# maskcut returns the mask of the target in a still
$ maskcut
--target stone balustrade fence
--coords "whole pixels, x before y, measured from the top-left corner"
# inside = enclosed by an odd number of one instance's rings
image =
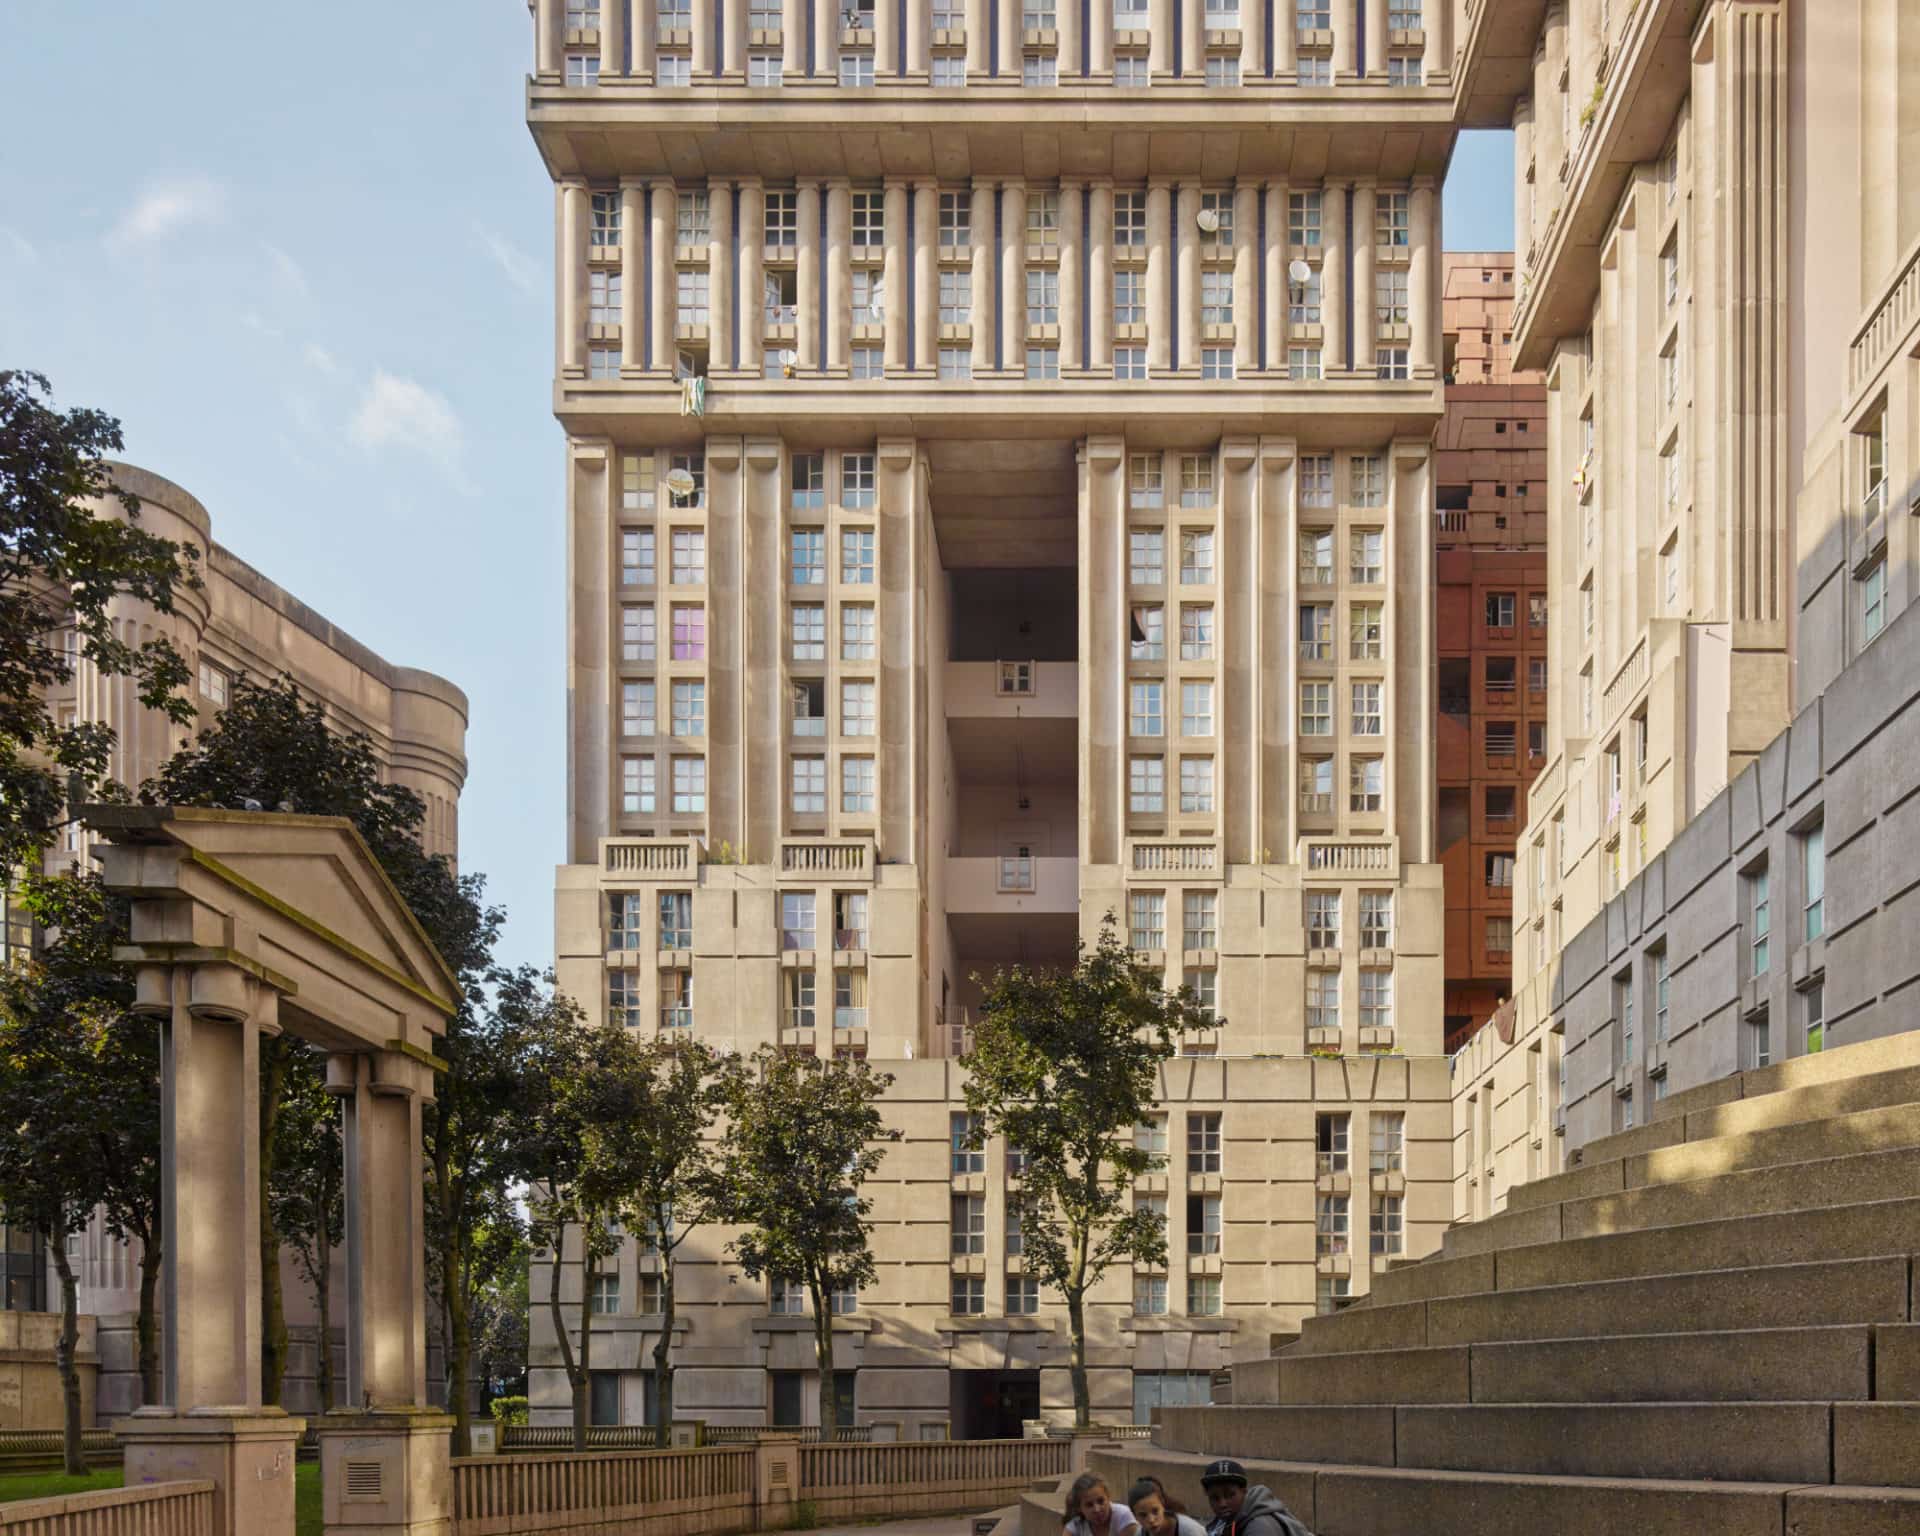
[[[0,1532],[7,1536],[213,1536],[215,1513],[214,1483],[202,1480],[173,1482],[94,1491],[0,1504]]]

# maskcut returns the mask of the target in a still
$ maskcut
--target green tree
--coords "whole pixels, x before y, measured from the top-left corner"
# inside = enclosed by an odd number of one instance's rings
[[[141,1338],[143,1385],[151,1401],[156,1395],[151,1277],[158,1273],[159,1100],[157,1036],[151,1024],[126,1012],[134,994],[130,977],[112,959],[112,947],[125,925],[96,876],[29,877],[25,891],[28,908],[49,933],[41,953],[20,967],[0,971],[0,1200],[11,1224],[37,1232],[45,1241],[59,1280],[61,1321],[55,1354],[64,1396],[64,1453],[67,1472],[82,1473],[77,1281],[66,1247],[68,1234],[84,1229],[97,1206],[114,1235],[144,1237]]]
[[[832,1304],[835,1293],[870,1285],[877,1277],[867,1218],[872,1206],[862,1187],[884,1159],[884,1144],[898,1139],[899,1132],[885,1127],[877,1104],[895,1079],[872,1070],[864,1060],[829,1060],[763,1047],[729,1085],[722,1177],[730,1195],[724,1219],[748,1228],[731,1241],[730,1250],[748,1278],[801,1282],[811,1302],[819,1383],[819,1420],[824,1436],[834,1427]]]
[[[112,629],[109,612],[117,598],[133,598],[164,614],[172,612],[176,590],[198,586],[197,550],[139,528],[139,500],[114,488],[105,458],[123,445],[118,421],[87,408],[59,412],[46,403],[51,386],[37,373],[0,369],[0,872],[24,868],[49,846],[76,799],[94,798],[107,770],[115,733],[100,722],[57,723],[49,694],[73,683],[75,656],[84,657],[100,675],[132,677],[140,701],[181,725],[193,720],[193,705],[182,693],[187,665],[164,637],[133,646]],[[91,503],[117,500],[126,520],[97,514]],[[58,642],[70,630],[76,638],[71,651]]]
[[[678,1250],[694,1231],[721,1218],[728,1199],[719,1164],[716,1122],[735,1089],[738,1058],[717,1053],[700,1041],[640,1037],[619,1024],[604,1025],[593,1049],[596,1065],[596,1117],[587,1128],[587,1182],[598,1204],[610,1210],[657,1255],[661,1294],[661,1323],[653,1353],[657,1404],[655,1444],[663,1448],[669,1444],[674,1402],[673,1334]]]
[[[496,1213],[483,1222],[476,1233],[468,1276],[467,1314],[470,1320],[473,1371],[480,1387],[480,1413],[487,1414],[494,1399],[526,1396],[530,1316],[529,1279],[531,1256],[525,1229],[510,1199],[503,1199]]]
[[[1134,1145],[1133,1131],[1153,1106],[1160,1065],[1175,1054],[1177,1035],[1213,1022],[1190,988],[1167,992],[1155,973],[1136,963],[1108,915],[1092,950],[1082,944],[1074,966],[1063,973],[1015,968],[996,973],[985,985],[964,1089],[977,1147],[994,1134],[1024,1152],[1025,1169],[1009,1198],[1021,1221],[1024,1270],[1061,1293],[1067,1306],[1076,1427],[1088,1427],[1091,1408],[1086,1369],[1085,1299],[1094,1285],[1116,1262],[1165,1263],[1164,1222],[1131,1202],[1134,1182],[1160,1164],[1158,1158]]]
[[[324,1056],[309,1046],[297,1043],[286,1059],[283,1081],[283,1108],[276,1121],[270,1185],[271,1228],[292,1255],[296,1268],[314,1290],[318,1324],[318,1391],[321,1412],[332,1410],[336,1398],[332,1361],[332,1256],[344,1242],[344,1161],[339,1100],[326,1091]]]

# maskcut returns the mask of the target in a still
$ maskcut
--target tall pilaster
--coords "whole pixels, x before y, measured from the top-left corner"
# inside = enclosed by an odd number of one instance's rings
[[[766,317],[764,267],[765,196],[763,184],[756,178],[744,178],[739,184],[738,245],[739,276],[738,295],[738,344],[734,367],[755,378],[761,374]]]
[[[1113,302],[1112,298],[1113,248],[1113,189],[1110,182],[1098,181],[1092,185],[1087,241],[1088,261],[1089,354],[1085,366],[1101,373],[1110,370],[1113,362]]]
[[[1025,258],[1026,247],[1027,194],[1023,183],[1009,182],[1003,186],[1001,197],[1001,302],[999,307],[1001,367],[1008,373],[1017,375],[1024,372],[1026,326]]]
[[[1375,243],[1376,190],[1372,182],[1361,182],[1354,189],[1352,226],[1353,250],[1352,271],[1353,291],[1349,308],[1353,324],[1352,369],[1361,376],[1372,376],[1376,330]]]
[[[883,292],[884,360],[887,373],[891,376],[912,366],[908,343],[914,316],[908,300],[907,272],[911,259],[907,234],[909,190],[905,181],[889,180],[885,185],[883,211],[885,239],[882,274]]]
[[[913,367],[918,372],[933,373],[937,366],[938,328],[938,257],[937,246],[938,190],[934,182],[922,181],[913,188],[914,227],[912,256],[915,288],[914,299],[915,313]]]
[[[1060,335],[1060,365],[1063,376],[1084,369],[1082,287],[1085,271],[1085,189],[1081,183],[1067,182],[1060,189],[1061,215],[1060,257],[1058,266]]]
[[[1260,336],[1259,289],[1262,252],[1259,247],[1262,187],[1250,181],[1236,184],[1234,203],[1235,240],[1233,278],[1235,333],[1235,374],[1254,372],[1259,367]]]
[[[833,376],[847,376],[851,361],[851,194],[847,182],[837,180],[828,184],[826,247],[827,263],[828,344],[826,366]]]
[[[1322,192],[1322,368],[1325,373],[1338,373],[1346,368],[1346,304],[1348,292],[1345,233],[1347,184],[1328,181]]]
[[[589,220],[589,193],[585,181],[561,182],[556,263],[561,285],[558,345],[562,374],[571,377],[585,377],[585,346],[587,267],[587,232]]]
[[[620,193],[621,200],[622,344],[622,376],[639,374],[646,366],[646,334],[652,318],[650,297],[645,277],[647,232],[645,228],[645,182],[638,178],[622,178]]]
[[[1410,362],[1414,377],[1431,378],[1435,365],[1435,347],[1439,326],[1438,260],[1439,233],[1436,222],[1436,191],[1430,178],[1417,178],[1412,185],[1410,200],[1410,255],[1409,282]]]
[[[820,182],[801,180],[797,185],[798,217],[798,242],[796,256],[797,323],[796,334],[796,362],[799,370],[812,375],[825,366],[825,348],[822,341],[824,317],[822,301],[823,255]]]
[[[709,184],[709,232],[708,255],[709,277],[709,367],[714,372],[730,371],[737,366],[734,347],[736,314],[733,211],[734,189],[731,182],[719,181]]]
[[[971,303],[971,366],[976,376],[986,375],[994,366],[993,344],[996,321],[994,238],[995,193],[991,183],[976,181],[972,188],[971,220],[972,246]]]
[[[1178,188],[1174,209],[1176,243],[1179,328],[1176,365],[1181,372],[1198,371],[1201,339],[1200,267],[1198,217],[1201,191],[1196,183],[1188,182]]]
[[[1174,265],[1171,252],[1172,190],[1167,183],[1152,183],[1147,190],[1147,250],[1146,283],[1148,335],[1148,367],[1153,374],[1163,374],[1175,364],[1171,349],[1173,269]]]

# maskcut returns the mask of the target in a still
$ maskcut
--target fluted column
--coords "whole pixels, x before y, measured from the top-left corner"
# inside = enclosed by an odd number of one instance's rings
[[[906,0],[906,24],[907,78],[914,83],[926,83],[930,77],[931,39],[932,32],[930,0]]]
[[[1240,18],[1241,34],[1241,74],[1243,83],[1265,78],[1266,0],[1241,0]],[[1288,0],[1274,0],[1276,8],[1275,25],[1285,25],[1290,15],[1287,9]]]
[[[1410,198],[1410,228],[1411,254],[1409,278],[1410,364],[1415,377],[1430,377],[1435,365],[1435,341],[1438,329],[1436,278],[1439,264],[1435,254],[1438,244],[1435,189],[1430,179],[1421,178],[1414,182]]]
[[[1110,371],[1113,358],[1112,258],[1113,254],[1113,189],[1109,182],[1095,182],[1092,188],[1087,239],[1088,257],[1089,354],[1085,365],[1091,370]]]
[[[1235,320],[1235,375],[1254,372],[1259,367],[1259,264],[1263,256],[1258,246],[1261,187],[1249,181],[1236,184],[1234,202],[1235,238],[1233,277]]]
[[[1354,331],[1352,353],[1355,372],[1371,377],[1374,362],[1376,302],[1374,277],[1375,267],[1374,229],[1376,194],[1372,183],[1362,182],[1355,186],[1353,221],[1353,295],[1352,310]]]
[[[646,235],[644,181],[626,177],[621,183],[621,260],[623,308],[621,322],[623,376],[643,369],[646,363],[645,342],[650,314],[648,289],[644,280]]]
[[[1183,79],[1203,80],[1205,73],[1204,0],[1181,0],[1179,29],[1182,42],[1181,75]]]
[[[990,184],[977,181],[972,188],[971,227],[972,236],[971,297],[971,364],[976,377],[988,373],[994,365],[993,339],[995,326],[994,191]]]
[[[560,212],[556,258],[561,285],[558,348],[563,372],[577,376],[584,376],[586,356],[585,341],[586,240],[589,215],[589,194],[585,182],[565,181],[559,187]]]
[[[1273,371],[1282,371],[1286,368],[1290,253],[1287,228],[1288,186],[1281,181],[1265,188],[1267,244],[1259,259],[1264,263],[1268,301],[1265,320],[1266,334],[1266,367]]]
[[[709,235],[708,254],[709,276],[709,364],[712,371],[718,372],[735,368],[733,321],[735,312],[732,185],[726,181],[709,184]]]
[[[797,186],[798,214],[798,242],[796,256],[797,321],[796,336],[796,364],[799,370],[810,373],[818,371],[824,364],[821,343],[821,275],[825,239],[820,216],[819,182],[802,180]]]
[[[1026,190],[1023,183],[1009,182],[1002,189],[1001,291],[1001,365],[1008,373],[1024,373],[1026,327],[1025,288]]]
[[[782,67],[784,84],[791,86],[805,78],[807,57],[806,48],[809,9],[808,0],[782,0]]]
[[[966,67],[969,82],[984,81],[988,76],[990,56],[990,11],[987,0],[966,0]]]
[[[1082,339],[1083,330],[1081,292],[1085,268],[1083,249],[1085,238],[1082,183],[1063,183],[1060,189],[1061,213],[1059,279],[1060,362],[1063,375],[1086,366]]]
[[[913,365],[916,371],[933,373],[937,366],[938,326],[938,256],[937,252],[938,190],[933,182],[921,182],[913,190],[914,223],[913,262],[915,289],[915,328]]]
[[[909,367],[908,340],[911,312],[908,302],[907,268],[911,257],[907,243],[907,209],[909,193],[905,182],[890,179],[885,185],[883,211],[885,240],[882,271],[883,293],[884,358],[887,374],[891,376]],[[890,0],[880,0],[881,9],[885,9]]]
[[[828,353],[826,365],[830,372],[844,376],[850,367],[851,323],[851,189],[845,181],[833,181],[828,186],[827,232],[828,290]]]
[[[1322,190],[1322,367],[1324,373],[1335,373],[1345,368],[1345,307],[1346,291],[1344,216],[1346,184],[1328,181]]]
[[[1150,76],[1155,83],[1172,78],[1172,49],[1173,25],[1172,0],[1150,0],[1149,11],[1150,40],[1149,53]]]
[[[1171,312],[1170,303],[1174,257],[1171,242],[1171,189],[1165,182],[1149,185],[1147,196],[1147,254],[1146,281],[1149,370],[1156,375],[1166,372],[1173,364],[1171,349]]]
[[[632,78],[650,84],[656,69],[657,51],[657,27],[656,10],[653,0],[613,0],[626,9],[629,27]]]
[[[1111,4],[1092,0],[1089,13],[1088,38],[1088,68],[1087,77],[1090,81],[1101,82],[1111,79],[1113,68],[1113,20]]]
[[[898,0],[876,0],[874,12],[874,68],[876,83],[898,81],[901,76],[899,67],[901,32]]]
[[[561,75],[564,44],[564,15],[563,0],[536,0],[536,73],[542,77],[557,77]]]
[[[740,272],[739,293],[739,343],[735,366],[744,373],[758,377],[762,369],[765,324],[764,255],[765,198],[763,184],[756,178],[741,181],[738,239]]]
[[[1389,37],[1387,22],[1387,0],[1366,0],[1366,75],[1382,80],[1385,76]]]
[[[1177,270],[1179,326],[1176,366],[1182,371],[1198,371],[1201,321],[1199,235],[1196,221],[1200,206],[1200,190],[1196,183],[1186,183],[1179,188],[1173,213]]]
[[[600,56],[600,76],[604,79],[623,76],[626,68],[626,45],[627,8],[623,0],[611,0],[608,4],[603,4],[599,36]]]
[[[723,17],[722,38],[723,51],[721,56],[722,68],[726,78],[737,83],[744,81],[746,74],[746,61],[749,32],[747,0],[719,0]]]
[[[705,84],[714,77],[717,62],[714,47],[716,0],[691,0],[691,74],[695,84]]]
[[[651,292],[648,296],[652,317],[652,369],[672,375],[676,359],[676,318],[677,308],[675,251],[676,185],[669,179],[654,179],[649,185],[650,214],[648,236],[650,243]]]

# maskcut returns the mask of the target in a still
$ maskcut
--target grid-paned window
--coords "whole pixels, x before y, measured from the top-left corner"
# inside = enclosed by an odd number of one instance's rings
[[[1136,756],[1129,760],[1129,809],[1136,814],[1156,815],[1164,813],[1165,797],[1164,763],[1161,758]]]
[[[1180,809],[1183,814],[1208,814],[1214,810],[1214,763],[1211,757],[1182,757],[1180,761]]]
[[[1290,244],[1295,247],[1316,248],[1322,244],[1322,194],[1318,192],[1289,193],[1288,202],[1288,234]],[[1320,14],[1326,14],[1323,5]]]
[[[1382,683],[1377,681],[1356,681],[1351,684],[1351,732],[1357,736],[1379,736],[1383,734]]]
[[[621,686],[621,734],[626,737],[651,736],[655,734],[656,712],[655,683],[650,680],[625,682]]]
[[[1156,586],[1164,584],[1165,545],[1163,533],[1158,530],[1136,528],[1129,531],[1129,579],[1133,585]]]
[[[1404,1253],[1403,1196],[1376,1193],[1372,1195],[1370,1225],[1370,1252],[1378,1256],[1395,1256]]]
[[[710,236],[710,208],[708,192],[702,189],[679,190],[676,195],[676,244],[680,246],[702,246],[708,243]]]
[[[1216,1275],[1189,1275],[1187,1285],[1187,1316],[1219,1316],[1222,1310],[1222,1292],[1221,1277]]]
[[[1180,611],[1180,654],[1182,660],[1207,660],[1213,658],[1214,642],[1213,608],[1205,604],[1183,604]]]
[[[1331,705],[1331,684],[1324,682],[1308,682],[1300,685],[1300,735],[1305,736],[1330,736],[1333,732]]]
[[[798,241],[798,194],[794,191],[773,191],[764,194],[764,245],[773,247],[796,248]]]
[[[699,736],[705,734],[705,683],[697,680],[677,680],[672,684],[671,699],[671,733],[675,736]]]
[[[1316,1174],[1323,1175],[1346,1173],[1350,1168],[1350,1115],[1345,1112],[1329,1112],[1316,1114]]]
[[[1332,455],[1302,455],[1300,459],[1300,501],[1303,506],[1332,509],[1334,503],[1334,466]]]
[[[1193,737],[1213,736],[1214,732],[1214,718],[1213,685],[1205,681],[1182,681],[1181,688],[1182,735]]]
[[[1383,657],[1384,609],[1381,603],[1356,603],[1349,604],[1349,657],[1355,660],[1377,660]]]
[[[1212,507],[1216,502],[1215,461],[1211,454],[1184,454],[1180,460],[1180,503],[1183,508],[1204,509]]]
[[[1164,506],[1164,487],[1162,458],[1158,453],[1134,453],[1129,457],[1129,506],[1136,509],[1157,509]]]
[[[1130,683],[1129,734],[1138,737],[1156,737],[1164,734],[1164,685],[1158,681],[1137,680]]]
[[[672,761],[672,809],[675,814],[704,814],[706,807],[706,762],[703,756],[675,756]]]
[[[942,325],[963,325],[970,323],[972,290],[971,273],[964,269],[944,268],[939,271],[938,284],[939,318]]]
[[[658,975],[659,1020],[661,1030],[691,1030],[693,1026],[693,974],[690,969],[660,971]]]
[[[1316,1256],[1321,1257],[1333,1257],[1347,1254],[1349,1250],[1349,1196],[1327,1194],[1316,1196]]]
[[[1122,269],[1113,272],[1113,323],[1117,326],[1145,323],[1145,274],[1137,270]]]
[[[1305,924],[1308,951],[1331,951],[1340,949],[1341,895],[1336,891],[1308,891],[1305,896]]]
[[[1289,322],[1293,326],[1322,324],[1322,298],[1321,275],[1318,268],[1310,268],[1307,277],[1301,281],[1295,281],[1290,274],[1288,288]]]
[[[709,272],[704,269],[681,268],[676,273],[677,323],[682,326],[703,327],[709,323]]]
[[[874,507],[876,491],[876,456],[871,453],[842,453],[841,458],[840,505],[850,509],[864,509]]]
[[[826,610],[823,604],[795,604],[791,610],[791,656],[794,661],[823,661],[826,657]]]
[[[874,56],[871,49],[847,49],[842,51],[839,60],[839,83],[844,88],[866,88],[874,85]],[[860,240],[856,233],[856,244]]]
[[[1384,531],[1377,529],[1357,529],[1352,531],[1350,545],[1350,580],[1355,583],[1372,585],[1381,583],[1384,576]]]
[[[942,192],[939,196],[939,244],[948,248],[969,247],[972,242],[970,218],[970,194],[965,192]]]
[[[589,322],[596,325],[618,325],[622,318],[622,276],[620,272],[596,270],[589,271]]]
[[[656,811],[656,763],[652,757],[628,757],[622,759],[622,813],[629,815],[650,815]]]
[[[1370,1117],[1370,1170],[1375,1173],[1387,1173],[1404,1171],[1405,1112],[1375,1112]]]
[[[624,529],[621,533],[621,581],[623,585],[654,585],[656,580],[656,554],[655,533],[650,529]]]
[[[1164,609],[1160,604],[1138,603],[1131,606],[1129,634],[1129,654],[1131,661],[1163,661],[1165,652],[1164,637]]]
[[[855,815],[871,815],[875,808],[875,765],[873,757],[848,756],[841,759],[841,797],[843,813]]]
[[[1410,193],[1403,191],[1378,192],[1376,200],[1375,244],[1383,247],[1404,248],[1410,245]]]
[[[1187,1118],[1187,1165],[1189,1174],[1219,1174],[1222,1170],[1222,1116],[1218,1111],[1188,1113]]]
[[[1391,892],[1361,892],[1359,897],[1360,939],[1362,949],[1390,949],[1393,943],[1392,898]]]
[[[875,533],[873,529],[842,529],[840,581],[847,584],[871,584],[874,580]]]
[[[1163,1316],[1168,1310],[1167,1277],[1163,1275],[1146,1275],[1136,1274],[1134,1278],[1133,1313],[1138,1316]]]
[[[702,529],[674,528],[670,535],[670,582],[676,585],[699,585],[705,582],[705,535]]]
[[[1364,970],[1359,973],[1359,1022],[1363,1028],[1389,1028],[1392,1023],[1392,992],[1393,972],[1385,970]]]
[[[671,631],[670,654],[672,660],[705,660],[705,609],[699,605],[676,604],[671,608]]]
[[[1377,814],[1382,811],[1384,803],[1384,760],[1379,757],[1354,756],[1349,761],[1350,783],[1349,806],[1351,812],[1357,814]]]
[[[603,248],[619,247],[621,237],[622,195],[618,192],[592,192],[591,197],[591,245]]]
[[[964,1256],[984,1253],[986,1242],[986,1203],[983,1195],[952,1195],[950,1206],[950,1250],[953,1255]]]
[[[1232,271],[1209,268],[1201,272],[1201,316],[1203,324],[1232,324],[1234,317],[1233,292],[1233,275]]]
[[[1214,535],[1210,529],[1184,529],[1180,536],[1180,580],[1182,584],[1206,585],[1214,582]]]
[[[1306,1020],[1309,1028],[1338,1029],[1340,1022],[1339,976],[1337,972],[1317,971],[1308,973],[1306,987]]]
[[[1188,891],[1183,898],[1183,947],[1188,950],[1210,950],[1217,947],[1217,895],[1210,891]]]
[[[950,1172],[955,1175],[985,1173],[986,1154],[984,1144],[975,1144],[982,1130],[981,1117],[965,1112],[952,1112],[950,1116]]]
[[[1769,870],[1763,865],[1746,875],[1750,935],[1750,975],[1756,977],[1765,975],[1769,969],[1771,924]]]
[[[1136,892],[1129,893],[1129,946],[1138,951],[1159,951],[1165,949],[1165,895],[1160,892]]]
[[[638,1028],[644,1021],[644,1003],[638,974],[630,970],[613,970],[608,973],[608,1022],[627,1028]]]
[[[840,693],[840,733],[844,736],[871,736],[875,734],[875,684],[871,681],[842,681]]]
[[[791,809],[797,815],[824,815],[826,808],[826,759],[819,756],[795,756],[791,762]]]
[[[1113,217],[1114,225],[1113,240],[1116,247],[1144,247],[1146,243],[1146,193],[1142,191],[1115,192]]]

